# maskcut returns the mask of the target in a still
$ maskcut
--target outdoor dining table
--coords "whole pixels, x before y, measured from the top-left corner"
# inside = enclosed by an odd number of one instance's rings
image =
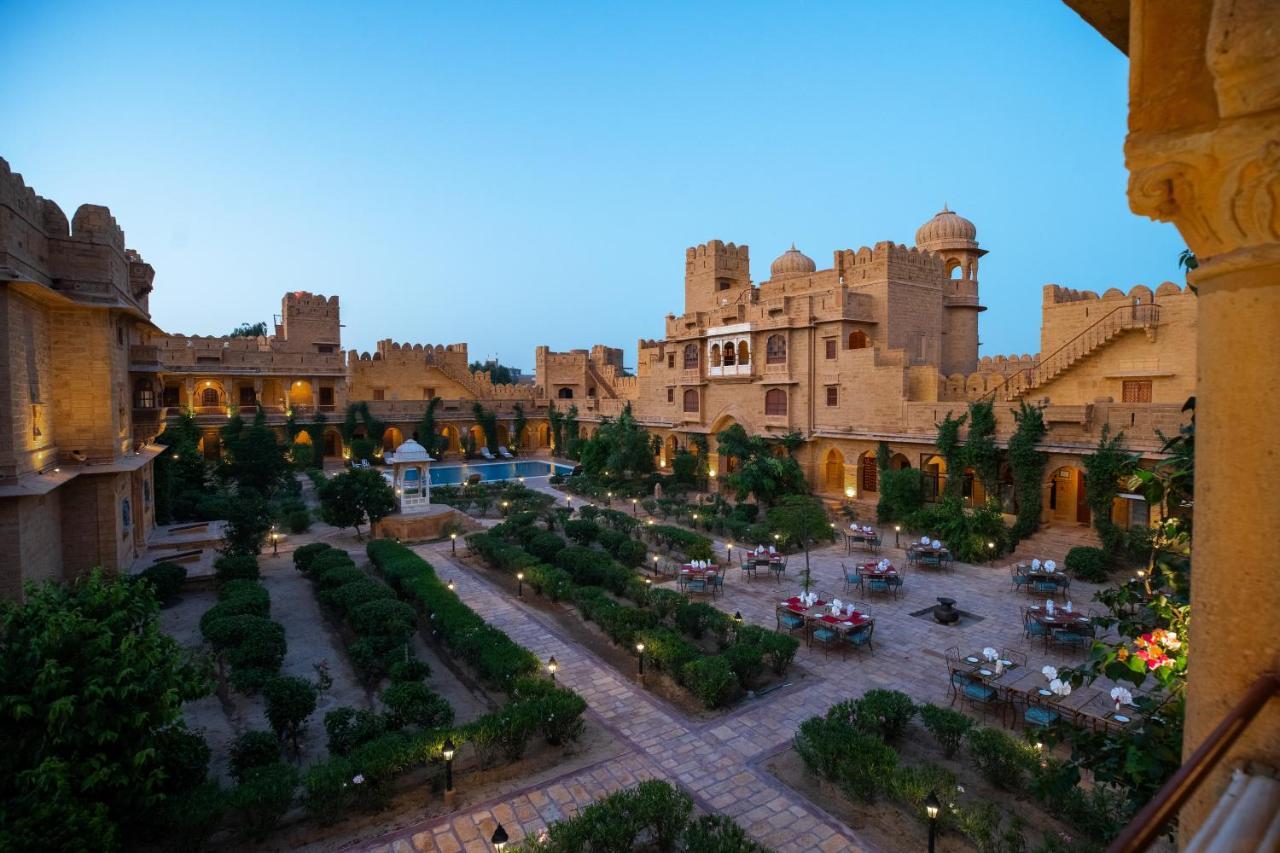
[[[690,581],[699,580],[704,581],[704,591],[713,591],[709,583],[710,580],[721,575],[721,571],[718,566],[704,567],[697,567],[690,564],[685,564],[680,567],[678,577],[678,585],[682,588],[687,587]]]
[[[777,609],[801,616],[805,622],[806,645],[812,645],[812,630],[821,624],[843,634],[873,622],[872,618],[866,616],[855,609],[852,615],[835,616],[830,613],[830,602],[819,600],[811,607],[804,607],[798,598],[794,597],[778,602]]]
[[[785,559],[781,554],[771,553],[748,553],[741,567],[753,578],[755,572],[761,569],[773,571],[776,578],[780,578],[785,566]]]
[[[896,595],[894,588],[894,581],[899,581],[901,576],[896,568],[890,564],[883,568],[877,563],[865,563],[856,565],[857,574],[864,582],[862,586],[864,595],[867,590],[865,580],[881,580],[886,582],[886,588],[881,591]]]
[[[844,536],[846,547],[846,553],[852,553],[853,547],[856,543],[870,548],[879,537],[879,533],[875,531],[857,530],[850,529],[844,532]]]
[[[1019,664],[1008,659],[996,658],[1003,666],[997,669],[996,662],[986,660],[982,653],[979,651],[962,657],[961,662],[971,667],[971,674],[988,683],[1000,681],[1002,686],[1021,679],[1025,673]]]
[[[913,561],[920,562],[922,557],[937,557],[939,569],[943,561],[949,561],[951,557],[949,550],[945,547],[934,548],[930,545],[925,545],[917,543],[908,547],[908,554]]]

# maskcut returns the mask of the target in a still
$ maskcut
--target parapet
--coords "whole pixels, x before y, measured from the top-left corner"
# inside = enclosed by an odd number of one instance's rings
[[[123,252],[125,247],[124,234],[122,230],[108,208],[100,205],[84,204],[77,209],[71,223],[71,235],[73,239],[88,239],[97,242],[103,242]]]
[[[896,266],[903,265],[911,267],[932,275],[945,276],[945,263],[939,254],[931,250],[897,244],[891,241],[879,241],[872,247],[863,246],[856,250],[850,249],[838,250],[834,253],[833,265],[840,275],[847,275],[856,269],[882,263]]]
[[[686,262],[688,267],[700,259],[711,258],[722,259],[730,262],[744,264],[744,270],[749,262],[749,246],[745,245],[738,246],[731,242],[727,244],[716,239],[686,249]]]
[[[1127,292],[1115,287],[1110,288],[1100,295],[1092,291],[1071,289],[1054,284],[1045,285],[1043,289],[1043,306],[1064,304],[1082,301],[1111,300],[1119,300],[1123,299],[1150,302],[1156,297],[1181,295],[1185,293],[1184,289],[1175,283],[1167,281],[1159,285],[1154,293],[1148,286],[1140,284],[1132,286]]]

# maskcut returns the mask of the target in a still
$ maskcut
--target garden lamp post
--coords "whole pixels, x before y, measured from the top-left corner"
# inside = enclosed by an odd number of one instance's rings
[[[731,567],[732,561],[732,555],[733,543],[730,541],[726,543],[726,558],[727,562]]]
[[[994,551],[996,543],[993,541],[987,541],[988,555],[988,560],[990,561],[994,559]]]
[[[894,529],[895,531],[895,548],[900,548],[900,539],[901,525],[895,525]]]
[[[506,847],[509,841],[509,837],[503,825],[499,822],[493,833],[490,840],[493,846],[496,851],[503,851]]]
[[[522,487],[525,483],[525,479],[523,476],[519,477],[518,478],[518,482]]]
[[[450,532],[451,548],[451,554],[456,554],[456,548],[457,532]]]
[[[452,766],[455,753],[455,745],[451,739],[447,738],[442,745],[442,755],[445,761],[446,776],[445,793],[448,794],[453,792],[453,777]]]
[[[744,618],[740,611],[735,611],[733,618],[735,629],[735,637],[739,634],[744,624]]]
[[[632,497],[631,501],[633,509],[633,517],[637,515],[638,511],[638,499]]]
[[[659,556],[655,554],[653,557],[653,572],[656,576],[658,574],[658,570]]]
[[[558,663],[555,657],[551,656],[548,660],[547,665],[547,669],[549,673],[551,681],[554,683],[556,682],[556,674],[558,670]]]
[[[925,800],[925,807],[929,823],[929,836],[928,845],[929,853],[934,853],[936,836],[937,820],[940,810],[941,804],[935,792],[932,790]]]
[[[272,528],[271,536],[273,551],[273,555],[278,555],[278,548],[279,534],[277,530],[277,526],[273,523]]]
[[[518,597],[522,598],[522,587],[524,576],[523,571],[518,571],[516,575],[518,584]]]
[[[455,592],[455,583],[453,579],[450,579],[447,583],[447,587],[450,592]]]
[[[645,647],[644,643],[640,642],[636,644],[636,649],[638,656],[638,675],[642,678],[644,674],[644,653]]]

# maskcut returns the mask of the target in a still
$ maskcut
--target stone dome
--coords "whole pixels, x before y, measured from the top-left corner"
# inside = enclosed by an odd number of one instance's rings
[[[770,269],[772,278],[788,275],[812,273],[816,271],[816,265],[813,260],[798,250],[793,243],[791,247],[780,256],[772,262]]]
[[[395,463],[420,462],[431,461],[424,447],[415,440],[410,438],[395,449],[393,458]]]
[[[970,221],[950,210],[944,205],[944,209],[917,230],[915,243],[918,247],[942,241],[957,241],[976,242],[976,226]]]

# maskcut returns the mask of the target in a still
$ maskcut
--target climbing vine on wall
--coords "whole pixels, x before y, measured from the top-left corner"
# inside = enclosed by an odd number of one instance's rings
[[[964,479],[963,475],[964,461],[964,447],[960,440],[960,431],[967,419],[967,414],[956,417],[949,413],[938,426],[937,447],[946,464],[946,481],[943,493],[948,496],[959,496]]]
[[[1038,528],[1042,509],[1042,486],[1047,459],[1046,454],[1035,449],[1047,431],[1041,410],[1020,400],[1020,409],[1014,413],[1016,427],[1008,443],[1008,459],[1012,474],[1017,505],[1017,515],[1010,534],[1015,543],[1033,533]]]
[[[1113,435],[1107,423],[1103,428],[1098,445],[1094,453],[1084,457],[1086,501],[1092,514],[1093,524],[1102,542],[1104,549],[1110,554],[1115,555],[1123,543],[1124,533],[1112,520],[1111,514],[1114,501],[1119,492],[1121,482],[1132,476],[1137,466],[1137,457],[1125,451],[1123,430]]]
[[[485,408],[477,401],[473,406],[473,415],[484,434],[486,444],[491,453],[496,453],[499,443],[497,420],[495,413]]]
[[[968,417],[970,426],[964,455],[981,483],[988,499],[999,498],[999,483],[1000,451],[995,442],[996,420],[992,402],[988,400],[970,403]]]

